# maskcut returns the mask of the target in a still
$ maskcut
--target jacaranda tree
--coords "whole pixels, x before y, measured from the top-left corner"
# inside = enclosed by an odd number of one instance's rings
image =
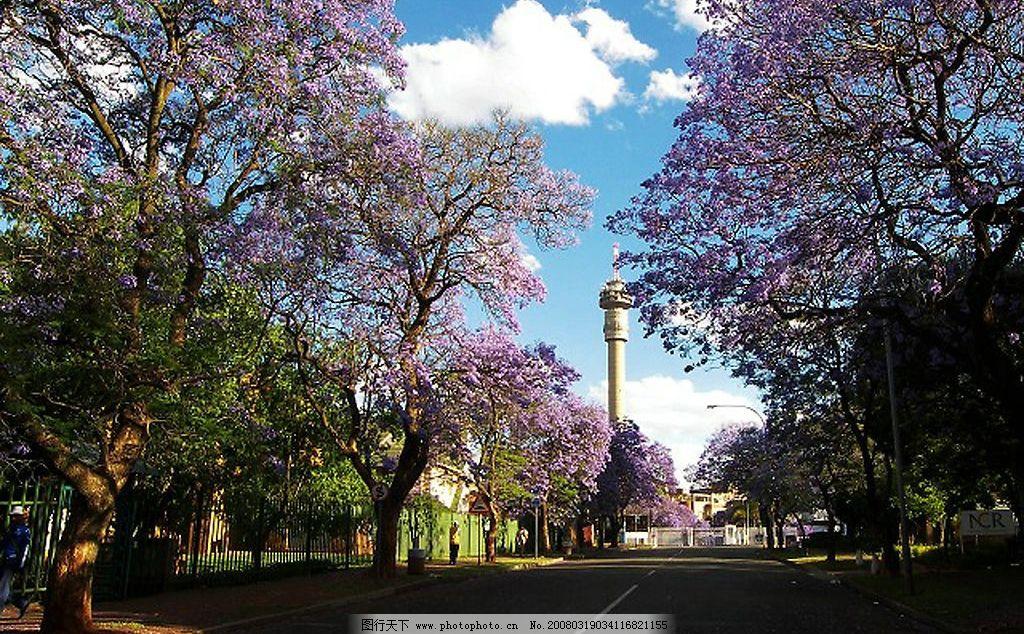
[[[268,309],[295,333],[297,359],[307,376],[311,395],[326,388],[330,394],[309,399],[368,488],[385,493],[377,503],[378,525],[374,564],[376,575],[395,575],[398,522],[403,503],[429,462],[433,437],[449,434],[444,428],[455,421],[444,416],[434,375],[451,358],[466,330],[462,302],[475,302],[500,323],[515,325],[515,309],[544,297],[542,281],[525,265],[525,248],[519,232],[529,235],[542,247],[567,247],[575,241],[575,231],[588,225],[593,194],[570,173],[553,171],[544,164],[542,139],[536,132],[499,114],[490,125],[454,130],[429,121],[412,126],[414,166],[391,172],[383,182],[327,182],[328,188],[352,192],[345,204],[354,218],[335,234],[316,236],[317,242],[297,246],[286,243],[266,264],[263,277]],[[278,235],[285,220],[277,218],[255,220],[240,241],[262,243],[259,234]],[[314,205],[316,201],[286,200],[286,208]]]
[[[669,489],[677,485],[673,461],[667,448],[645,436],[634,422],[622,419],[615,425],[609,446],[609,456],[604,468],[597,477],[597,493],[592,503],[597,514],[606,519],[611,528],[613,546],[618,546],[618,535],[622,522],[622,516],[627,507],[648,510],[661,504],[662,496],[666,495]],[[600,537],[602,544],[604,540],[603,533]]]
[[[0,351],[0,413],[75,489],[75,498],[50,581],[43,631],[67,633],[91,629],[91,578],[99,542],[111,519],[115,499],[145,448],[159,401],[218,365],[208,346],[237,346],[214,316],[228,287],[221,282],[226,241],[253,213],[274,214],[284,198],[311,197],[334,203],[348,192],[318,188],[321,179],[370,178],[402,153],[389,145],[391,122],[382,112],[379,71],[400,82],[401,63],[394,44],[403,31],[388,0],[330,0],[250,2],[246,0],[114,2],[104,0],[18,1],[0,3]],[[282,241],[305,232],[334,231],[337,218],[323,214],[295,220]],[[236,266],[248,267],[247,257],[235,257]]]
[[[553,348],[542,343],[525,349],[516,343],[510,333],[487,327],[461,340],[441,390],[444,394],[444,416],[453,422],[433,462],[452,477],[471,486],[488,507],[487,560],[495,559],[498,523],[511,511],[520,512],[529,507],[533,497],[539,497],[545,507],[554,502],[561,509],[573,509],[573,497],[592,487],[606,457],[609,432],[606,412],[587,404],[568,390],[580,375],[555,355]]]
[[[923,339],[941,322],[943,354],[953,355],[1010,422],[1018,465],[1024,465],[1024,362],[1020,342],[1021,245],[1024,238],[1024,99],[1019,88],[1024,78],[1024,59],[1018,46],[1024,31],[1024,14],[1013,0],[904,1],[772,0],[766,2],[710,0],[703,5],[717,27],[703,35],[689,66],[702,81],[698,94],[676,121],[681,134],[663,159],[663,169],[644,184],[644,192],[610,221],[613,228],[641,236],[648,248],[626,258],[644,272],[635,290],[645,318],[672,349],[698,347],[708,354],[758,342],[766,327],[779,319],[796,321],[884,319]]]

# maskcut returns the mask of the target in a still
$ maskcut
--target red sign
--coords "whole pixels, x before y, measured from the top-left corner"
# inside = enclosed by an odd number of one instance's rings
[[[478,515],[489,515],[489,509],[482,496],[475,494],[470,499],[469,514]]]

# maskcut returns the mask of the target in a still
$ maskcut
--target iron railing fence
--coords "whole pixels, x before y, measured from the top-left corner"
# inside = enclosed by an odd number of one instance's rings
[[[39,461],[0,457],[0,515],[2,519],[4,534],[9,529],[10,513],[14,507],[22,507],[29,515],[28,524],[31,536],[28,557],[24,569],[14,578],[11,594],[36,598],[45,592],[50,569],[56,549],[57,540],[67,519],[71,497],[71,488],[54,475]]]
[[[119,506],[111,531],[101,549],[94,589],[98,599],[124,598],[184,587],[242,583],[292,574],[365,565],[372,561],[374,525],[371,505],[325,505],[307,501],[274,502],[263,498],[244,504],[221,491],[206,491],[200,488],[195,491],[186,513],[147,523],[146,499],[126,500]]]
[[[119,599],[186,587],[242,583],[276,577],[369,565],[373,558],[376,523],[373,504],[333,504],[307,499],[277,500],[246,497],[232,492],[195,485],[176,488],[185,492],[170,496],[173,504],[131,486],[119,497],[113,522],[99,549],[92,591],[97,600]],[[28,564],[15,581],[13,592],[38,600],[44,594],[58,544],[73,501],[73,490],[37,461],[0,458],[0,513],[6,530],[10,509],[19,505],[28,511],[32,539]],[[398,559],[405,562],[409,548],[424,548],[428,561],[448,561],[449,530],[453,522],[459,522],[460,558],[483,558],[487,519],[434,506],[404,509],[399,526]],[[499,553],[512,553],[518,524],[514,521],[502,521],[497,532],[496,546]]]

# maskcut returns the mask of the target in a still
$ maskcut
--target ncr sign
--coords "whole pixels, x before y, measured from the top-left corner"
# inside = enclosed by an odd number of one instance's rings
[[[1017,530],[1017,524],[1012,512],[1006,509],[963,511],[960,516],[960,532],[961,536],[1006,535],[1015,535]]]

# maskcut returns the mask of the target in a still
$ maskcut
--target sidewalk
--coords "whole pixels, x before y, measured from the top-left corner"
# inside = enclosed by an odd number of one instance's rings
[[[500,557],[497,563],[478,566],[475,559],[460,561],[458,566],[428,564],[426,576],[408,576],[403,565],[395,579],[381,580],[368,576],[366,569],[356,569],[233,586],[190,589],[123,601],[98,603],[93,609],[96,626],[108,632],[139,634],[198,634],[206,632],[244,631],[244,625],[255,620],[273,620],[274,616],[347,603],[414,590],[425,585],[459,581],[485,574],[491,574],[561,562],[561,558],[542,559],[536,563],[531,559]],[[0,625],[0,633],[37,632],[43,611],[35,604],[21,621],[15,621],[16,611],[9,606]]]

